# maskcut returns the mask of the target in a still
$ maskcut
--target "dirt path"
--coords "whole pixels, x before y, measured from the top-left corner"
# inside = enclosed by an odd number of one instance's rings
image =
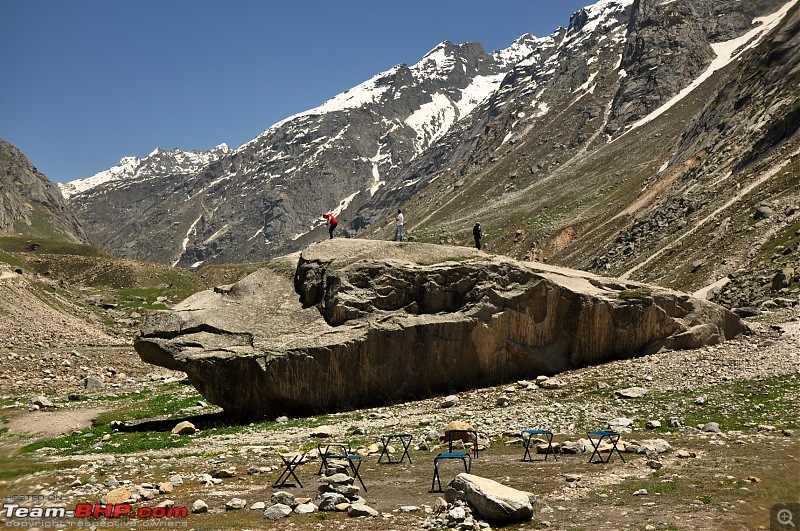
[[[8,415],[9,421],[6,425],[9,435],[26,438],[34,436],[39,439],[56,437],[61,435],[84,430],[92,427],[92,420],[109,409],[105,408],[96,408],[82,409],[62,408],[54,409],[46,408],[31,412],[19,410],[14,410]]]

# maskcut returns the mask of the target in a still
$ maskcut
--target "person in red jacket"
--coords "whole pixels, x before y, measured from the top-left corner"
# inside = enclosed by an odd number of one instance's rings
[[[334,230],[338,224],[338,220],[334,216],[333,214],[329,212],[322,217],[326,218],[329,232],[330,239],[332,239]]]

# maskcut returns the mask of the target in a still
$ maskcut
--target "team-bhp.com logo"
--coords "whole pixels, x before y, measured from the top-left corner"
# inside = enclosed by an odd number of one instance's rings
[[[135,508],[130,504],[126,503],[118,504],[100,504],[78,503],[74,509],[68,509],[64,507],[39,505],[23,506],[18,503],[5,502],[3,505],[6,527],[31,527],[22,523],[24,519],[29,525],[31,520],[40,520],[40,525],[44,524],[44,519],[50,520],[57,519],[95,519],[102,518],[113,519],[118,518],[142,520],[150,521],[149,525],[143,522],[143,526],[160,526],[165,525],[166,519],[184,518],[188,517],[188,507],[143,507]],[[182,523],[172,520],[168,527],[174,527]],[[70,527],[75,524],[60,522],[63,526]],[[128,520],[128,526],[136,524]],[[185,521],[181,524],[186,525]]]

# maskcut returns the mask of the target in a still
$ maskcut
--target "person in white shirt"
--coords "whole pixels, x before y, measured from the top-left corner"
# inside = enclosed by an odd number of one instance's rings
[[[396,241],[403,241],[403,236],[404,216],[401,210],[402,209],[398,209],[398,214],[396,218],[396,229],[394,239]]]

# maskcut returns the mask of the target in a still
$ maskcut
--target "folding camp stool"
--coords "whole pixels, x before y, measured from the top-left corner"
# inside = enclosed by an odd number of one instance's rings
[[[340,443],[331,443],[323,444],[321,443],[317,445],[318,452],[321,460],[318,474],[322,473],[323,469],[328,468],[328,459],[346,459],[351,453],[351,446]]]
[[[472,439],[472,456],[475,460],[479,457],[478,434],[476,430],[465,430],[457,429],[448,431],[448,452],[453,454],[453,444],[455,440],[463,440],[463,435],[469,435]]]
[[[411,434],[385,434],[380,436],[383,447],[378,459],[378,463],[380,463],[385,454],[389,464],[397,463],[401,463],[404,458],[408,458],[409,464],[413,464],[409,452],[409,448],[414,435]],[[398,461],[393,461],[388,451],[388,447],[393,439],[399,440],[403,449],[403,453]]]
[[[323,468],[327,468],[329,460],[342,460],[347,463],[353,475],[353,479],[358,479],[366,493],[367,489],[360,474],[360,468],[362,461],[361,456],[352,453],[349,445],[338,443],[329,443],[327,444],[318,444],[318,450],[321,460],[320,467],[318,473],[322,473]]]
[[[528,461],[533,461],[532,455],[530,451],[531,446],[534,436],[542,435],[546,438],[548,445],[544,460],[546,461],[549,454],[553,455],[555,460],[557,461],[557,457],[552,445],[553,434],[550,430],[532,429],[527,430],[523,430],[521,434],[523,439],[523,443],[525,450],[522,460],[523,462]]]
[[[624,458],[617,446],[619,440],[621,435],[619,432],[607,430],[596,430],[588,433],[588,438],[594,449],[589,461],[591,463],[593,459],[594,455],[596,455],[600,458],[600,462],[608,463],[615,450],[625,464]],[[606,437],[611,445],[612,443],[612,448],[607,459],[604,460],[598,449]],[[592,438],[593,435],[598,437],[596,443]]]
[[[292,476],[301,488],[303,487],[299,479],[294,472],[297,467],[303,460],[303,453],[291,453],[287,454],[279,453],[278,454],[283,463],[284,467],[280,475],[273,485],[273,488],[283,488],[287,486],[287,482]]]
[[[473,439],[473,454],[476,459],[478,456],[478,435],[476,430],[451,430],[447,433],[448,439],[448,451],[440,453],[434,458],[434,470],[430,492],[443,492],[440,479],[440,467],[443,461],[459,459],[464,463],[465,472],[469,473],[471,469],[472,456],[469,451],[459,452],[453,452],[453,441],[460,439],[462,435],[469,434]],[[438,490],[435,489],[438,485]]]
[[[439,469],[440,469],[441,461],[457,459],[462,460],[466,473],[471,472],[471,456],[469,452],[444,452],[438,454],[434,459],[434,470],[431,488],[430,492],[443,492],[441,485]],[[438,490],[435,488],[438,484]]]

